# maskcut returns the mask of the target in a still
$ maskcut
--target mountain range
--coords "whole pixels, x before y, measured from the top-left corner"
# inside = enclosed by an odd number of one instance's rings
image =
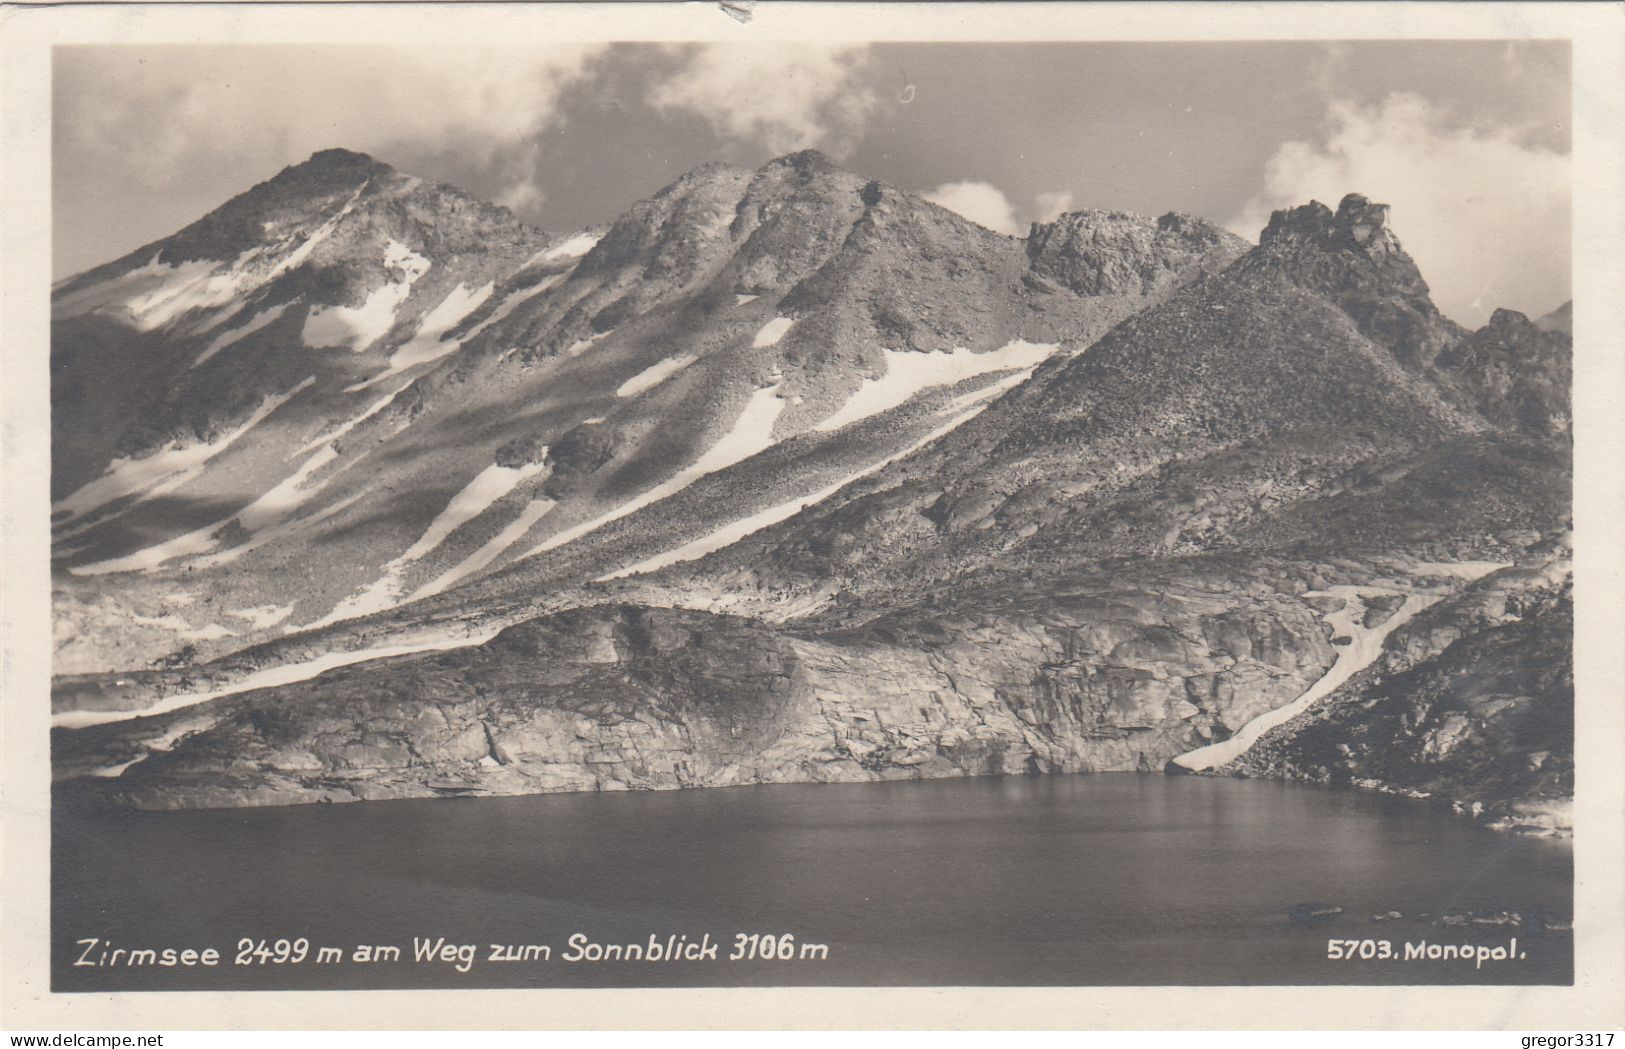
[[[55,766],[60,786],[110,804],[183,807],[1052,771],[1184,771],[1291,778],[1433,797],[1497,825],[1561,831],[1572,786],[1570,307],[1535,321],[1505,309],[1471,332],[1440,314],[1381,206],[1357,195],[1276,212],[1255,246],[1198,217],[1077,210],[1013,238],[804,151],[751,171],[714,164],[687,174],[605,227],[545,234],[498,208],[346,150],[327,150],[249,190],[177,233],[54,288],[52,337]]]

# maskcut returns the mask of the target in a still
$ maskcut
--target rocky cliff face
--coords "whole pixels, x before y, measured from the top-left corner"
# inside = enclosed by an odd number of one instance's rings
[[[1260,238],[1259,249],[1242,272],[1280,276],[1335,303],[1366,337],[1390,350],[1401,365],[1412,371],[1426,371],[1436,354],[1465,333],[1442,315],[1432,303],[1426,282],[1388,224],[1388,205],[1372,203],[1361,194],[1348,194],[1334,212],[1319,202],[1275,212]]]
[[[59,740],[58,770],[124,802],[159,807],[573,790],[646,789],[795,781],[858,781],[929,776],[1160,769],[1173,755],[1215,739],[1305,689],[1333,658],[1313,609],[1256,581],[1239,594],[1170,581],[1155,591],[1086,576],[1053,593],[977,603],[982,611],[901,614],[861,630],[811,634],[737,616],[609,604],[523,622],[474,648],[332,672],[306,684],[212,702],[167,715],[77,731]],[[96,775],[126,765],[115,779]]]
[[[1539,438],[1568,441],[1571,423],[1571,344],[1567,335],[1557,329],[1545,330],[1516,311],[1497,309],[1485,327],[1460,340],[1436,356],[1435,365],[1442,378],[1479,414],[1505,429]]]
[[[1049,223],[1034,223],[1026,241],[1031,271],[1030,283],[1042,287],[1060,284],[1085,295],[1128,294],[1145,296],[1170,291],[1187,282],[1192,271],[1216,272],[1246,251],[1247,244],[1203,219],[1171,212],[1153,221],[1127,213],[1086,210],[1064,215]]]

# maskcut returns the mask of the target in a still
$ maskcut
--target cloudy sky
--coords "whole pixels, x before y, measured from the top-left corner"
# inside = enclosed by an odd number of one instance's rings
[[[1272,208],[1359,191],[1392,205],[1392,223],[1450,316],[1476,326],[1498,305],[1541,315],[1570,297],[1570,67],[1566,42],[1185,43],[1181,44],[571,45],[500,50],[271,46],[59,47],[54,55],[54,276],[67,276],[163,236],[318,149],[342,145],[512,207],[523,219],[554,231],[606,222],[687,170],[714,159],[754,167],[783,152],[816,146],[850,169],[929,196],[993,229],[1022,234],[1029,223],[1077,207],[1202,214],[1254,240]]]

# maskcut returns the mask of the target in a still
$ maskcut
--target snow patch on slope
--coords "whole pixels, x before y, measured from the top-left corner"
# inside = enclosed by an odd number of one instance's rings
[[[1414,562],[1408,568],[1409,574],[1420,576],[1442,576],[1470,581],[1474,581],[1493,572],[1513,566],[1511,562],[1473,561],[1461,562]]]
[[[737,520],[709,534],[627,567],[597,578],[594,582],[604,582],[632,575],[649,573],[674,564],[697,559],[789,518],[807,507],[820,503],[848,485],[880,470],[916,451],[973,418],[987,406],[984,402],[962,411],[948,423],[938,427],[899,451],[845,476],[836,482],[808,495],[789,500]]]
[[[392,239],[386,247],[384,262],[387,267],[401,271],[403,280],[387,282],[372,291],[360,307],[317,306],[307,314],[302,335],[304,342],[312,348],[347,347],[354,352],[363,352],[393,327],[396,313],[410,294],[413,284],[432,267],[431,261]]]
[[[234,560],[242,554],[263,544],[264,540],[255,541],[261,533],[283,524],[306,501],[325,487],[327,482],[306,488],[309,477],[338,457],[337,449],[329,445],[307,459],[296,471],[234,514],[188,533],[125,556],[70,569],[76,575],[96,575],[120,572],[151,570],[174,558],[207,553],[219,545],[218,533],[235,522],[250,538],[244,543],[206,559],[210,566]]]
[[[203,364],[227,346],[231,345],[274,322],[284,314],[289,304],[283,303],[258,314],[244,324],[226,331],[217,336],[202,353],[198,356],[190,367],[195,368]]]
[[[235,516],[239,524],[248,533],[256,533],[280,522],[289,516],[318,489],[305,489],[306,482],[312,475],[338,457],[338,451],[331,445],[327,445],[306,459],[294,473],[256,499]]]
[[[501,321],[519,306],[554,287],[573,271],[567,270],[549,276],[531,286],[519,289],[507,295],[494,311],[459,339],[459,343],[465,343],[493,325]]]
[[[754,390],[733,426],[692,464],[665,481],[598,517],[566,529],[551,536],[521,556],[522,560],[564,545],[609,523],[678,492],[701,477],[740,462],[773,446],[773,429],[787,403],[779,396],[781,385],[774,385]]]
[[[518,484],[542,471],[545,467],[539,461],[514,468],[493,464],[485,468],[452,499],[416,543],[400,556],[399,561],[404,564],[420,559],[433,551],[458,527],[477,516],[499,499],[511,492]]]
[[[287,619],[293,611],[293,605],[276,606],[267,604],[230,611],[226,614],[247,622],[251,628],[258,630],[268,629]]]
[[[135,571],[149,571],[174,558],[204,553],[215,548],[220,543],[216,533],[230,523],[229,519],[208,524],[192,531],[123,556],[69,568],[71,574],[84,577]]]
[[[411,383],[408,381],[386,395],[371,404],[359,414],[351,418],[332,431],[319,435],[300,448],[295,454],[302,454],[322,445],[336,442],[361,423],[384,409]]]
[[[601,235],[582,232],[558,244],[538,252],[527,264],[543,261],[549,261],[563,258],[585,256],[601,239]]]
[[[225,450],[281,406],[315,382],[315,377],[311,375],[287,393],[267,397],[242,425],[213,442],[162,449],[142,459],[114,459],[104,473],[53,505],[53,513],[68,513],[69,519],[134,494],[140,502],[168,490],[196,475],[206,463]]]
[[[485,568],[509,549],[533,527],[556,503],[547,497],[531,500],[517,517],[476,551],[458,564],[411,594],[408,600],[413,601],[440,593]]]
[[[131,621],[138,625],[158,627],[175,632],[182,640],[192,641],[199,640],[213,640],[237,636],[234,632],[218,624],[211,623],[199,628],[195,628],[183,618],[173,615],[166,615],[151,617],[136,614],[131,616]]]
[[[790,329],[794,323],[794,319],[778,316],[767,322],[756,334],[753,339],[753,348],[761,348],[771,346],[779,342]]]
[[[681,354],[675,357],[667,358],[647,368],[625,381],[616,389],[616,396],[622,398],[635,396],[659,384],[671,375],[693,363],[698,357],[693,354]]]
[[[197,559],[189,564],[188,568],[210,568],[234,562],[250,552],[302,529],[316,525],[359,501],[364,493],[358,491],[315,513],[302,517],[290,516],[253,534],[249,540],[239,545]],[[304,494],[307,500],[327,486],[326,481]]]
[[[167,752],[182,738],[197,730],[199,726],[190,722],[183,722],[159,737],[144,743],[144,750],[135,758],[126,762],[96,770],[91,775],[102,778],[115,778],[131,767],[144,761],[153,754]]]
[[[347,388],[347,392],[368,388],[409,369],[441,358],[459,349],[464,340],[445,340],[444,335],[482,304],[492,293],[495,284],[489,283],[472,292],[461,283],[449,293],[446,298],[423,318],[415,335],[391,355],[384,371],[360,384]]]
[[[302,330],[302,339],[307,346],[313,348],[347,347],[354,352],[362,352],[393,327],[396,312],[411,291],[407,283],[389,282],[372,291],[359,307],[316,307],[309,312]]]
[[[564,350],[564,355],[572,358],[581,354],[610,333],[608,332],[601,332],[584,339],[577,340]]]
[[[142,266],[81,289],[53,303],[52,316],[58,318],[93,312],[107,313],[124,319],[143,332],[161,327],[194,310],[216,311],[216,315],[193,327],[191,333],[206,331],[231,314],[219,310],[303,263],[351,210],[372,179],[365,180],[336,212],[300,242],[294,250],[263,273],[255,273],[250,267],[272,249],[265,244],[250,248],[225,265],[212,260],[193,260],[174,265],[160,263],[161,250]]]
[[[351,213],[362,194],[373,183],[370,175],[352,194],[340,209],[307,237],[267,275],[267,280],[273,279],[297,267],[307,260],[317,246],[326,240],[337,227],[344,217]]]
[[[1034,369],[1027,368],[964,394],[958,395],[936,410],[937,415],[947,415],[964,409],[972,405],[991,401],[999,395],[1026,381],[1031,376]]]
[[[160,252],[144,265],[65,296],[54,305],[53,317],[64,317],[94,312],[110,314],[144,332],[154,330],[193,310],[214,308],[234,301],[248,289],[252,278],[242,269],[261,249],[252,249],[225,266],[210,260],[195,260],[172,265],[159,262]]]
[[[434,551],[457,529],[513,490],[518,484],[542,471],[545,465],[537,461],[514,469],[493,464],[483,470],[451,499],[416,542],[398,557],[387,563],[382,576],[343,601],[324,617],[306,625],[303,629],[312,629],[348,619],[388,610],[401,603],[402,577],[409,566]]]
[[[1366,599],[1405,593],[1388,587],[1343,585],[1306,593],[1304,597],[1335,597],[1343,599],[1344,606],[1324,616],[1335,638],[1350,638],[1350,643],[1339,647],[1332,667],[1304,693],[1287,705],[1265,712],[1247,723],[1229,739],[1188,752],[1173,759],[1175,764],[1195,772],[1216,768],[1243,756],[1264,734],[1299,715],[1340,687],[1381,655],[1386,637],[1421,611],[1441,599],[1436,595],[1409,593],[1400,607],[1376,627],[1365,627]],[[1422,564],[1420,575],[1441,575],[1471,581],[1509,565],[1495,561]]]
[[[1332,667],[1304,693],[1291,702],[1255,717],[1227,740],[1190,751],[1173,759],[1174,764],[1193,771],[1208,770],[1238,758],[1268,731],[1288,721],[1334,691],[1380,656],[1386,636],[1438,599],[1415,594],[1406,595],[1404,602],[1389,618],[1374,628],[1363,626],[1366,598],[1400,593],[1386,588],[1351,586],[1334,586],[1325,591],[1306,592],[1305,597],[1336,597],[1344,599],[1343,607],[1324,616],[1333,631],[1333,639],[1348,637],[1352,643],[1339,647]]]
[[[68,711],[53,715],[51,723],[54,728],[75,729],[167,713],[228,695],[309,680],[329,670],[371,660],[424,652],[449,650],[480,645],[494,638],[502,627],[496,626],[461,638],[443,637],[418,642],[350,651],[330,652],[306,661],[262,669],[233,684],[213,690],[169,696],[144,709],[123,711]]]
[[[1058,344],[1036,344],[1018,340],[996,350],[979,354],[963,348],[947,353],[883,350],[886,373],[878,379],[865,379],[860,387],[839,410],[815,425],[814,429],[825,432],[832,431],[903,404],[920,392],[933,386],[950,385],[984,373],[1009,369],[1031,370],[1057,350]]]

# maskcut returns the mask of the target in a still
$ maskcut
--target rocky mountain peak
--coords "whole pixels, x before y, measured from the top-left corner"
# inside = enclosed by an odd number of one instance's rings
[[[1259,242],[1264,247],[1286,243],[1305,244],[1329,251],[1356,251],[1374,257],[1386,254],[1404,254],[1397,239],[1387,225],[1390,205],[1372,202],[1363,194],[1351,193],[1343,198],[1336,212],[1316,200],[1295,208],[1275,210]]]
[[[1336,212],[1318,201],[1273,213],[1257,248],[1242,264],[1242,273],[1256,280],[1284,280],[1336,302],[1367,337],[1391,350],[1411,371],[1426,370],[1440,350],[1466,333],[1442,315],[1431,300],[1428,286],[1388,223],[1388,204],[1373,203],[1361,193],[1345,195]]]
[[[1348,194],[1341,200],[1333,225],[1335,237],[1362,247],[1385,243],[1392,239],[1392,235],[1382,236],[1386,228],[1389,209],[1388,204],[1373,204],[1362,194]]]
[[[1567,335],[1572,335],[1573,313],[1573,304],[1570,300],[1534,322],[1537,327],[1545,331],[1557,332]]]
[[[841,170],[827,155],[815,149],[806,149],[778,157],[768,163],[765,167],[770,168],[778,166],[789,167],[803,175]]]
[[[1201,262],[1215,268],[1240,256],[1248,248],[1244,241],[1204,220],[1171,212],[1156,219],[1124,212],[1089,209],[1064,214],[1050,223],[1033,223],[1027,239],[1027,253],[1035,278],[1060,284],[1084,295],[1125,294],[1143,295],[1153,293]]]
[[[1496,308],[1485,326],[1489,330],[1515,338],[1532,336],[1537,328],[1536,324],[1521,312],[1505,308]]]
[[[368,154],[343,148],[335,147],[317,151],[297,167],[313,170],[344,168],[386,167]]]
[[[320,150],[303,162],[285,167],[273,177],[228,202],[211,215],[240,211],[246,213],[289,212],[302,208],[322,209],[333,196],[340,194],[348,197],[369,184],[386,184],[393,179],[408,181],[392,167],[365,154],[338,148]]]
[[[1484,326],[1440,353],[1435,361],[1438,381],[1496,425],[1534,437],[1567,439],[1570,423],[1570,338],[1565,332],[1546,330],[1519,311],[1498,308]]]
[[[1205,219],[1184,212],[1168,212],[1156,218],[1158,229],[1166,233],[1177,235],[1209,244],[1215,244],[1228,241],[1244,246],[1244,241],[1211,222]]]
[[[751,182],[752,172],[717,162],[691,170],[631,208],[618,218],[581,265],[582,274],[638,270],[642,280],[657,279],[683,287],[716,260],[724,245],[739,202]]]

